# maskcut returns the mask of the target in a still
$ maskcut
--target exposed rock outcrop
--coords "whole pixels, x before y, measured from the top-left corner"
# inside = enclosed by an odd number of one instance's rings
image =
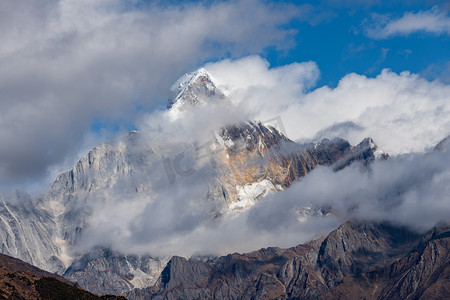
[[[234,254],[207,261],[174,257],[167,265],[158,282],[154,287],[130,292],[129,297],[136,299],[232,299],[449,299],[450,258],[449,254],[450,226],[444,225],[434,228],[423,236],[404,228],[386,224],[350,221],[342,225],[325,238],[289,249],[269,248],[245,254]]]

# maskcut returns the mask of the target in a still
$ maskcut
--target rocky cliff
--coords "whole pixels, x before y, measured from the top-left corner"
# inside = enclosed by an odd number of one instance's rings
[[[205,260],[194,258],[188,260],[180,257],[173,257],[166,266],[155,286],[146,289],[136,290],[129,293],[129,297],[135,299],[282,299],[449,299],[450,258],[449,254],[450,228],[447,224],[435,228],[423,235],[412,232],[406,228],[385,224],[367,222],[349,221],[330,233],[327,237],[288,249],[268,248],[245,254],[234,253],[220,258]]]

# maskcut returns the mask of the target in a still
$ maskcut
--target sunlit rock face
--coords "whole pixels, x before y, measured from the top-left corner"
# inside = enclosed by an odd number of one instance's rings
[[[278,191],[288,188],[293,182],[306,175],[318,165],[331,166],[338,170],[343,168],[354,162],[360,161],[365,166],[376,159],[387,159],[388,155],[381,150],[369,137],[356,146],[351,146],[347,141],[340,139],[329,140],[325,139],[317,143],[300,145],[289,139],[272,126],[259,123],[248,122],[243,124],[231,125],[216,133],[216,138],[214,149],[219,149],[214,152],[218,163],[218,176],[212,185],[210,194],[215,198],[222,198],[232,210],[242,210],[248,208],[260,198],[270,191]]]

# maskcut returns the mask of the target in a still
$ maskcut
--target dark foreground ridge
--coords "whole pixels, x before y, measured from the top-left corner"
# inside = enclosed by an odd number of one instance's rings
[[[98,296],[81,289],[77,285],[70,282],[62,277],[42,270],[20,260],[1,254],[0,255],[0,299],[46,299],[50,300],[71,299],[76,299],[93,300],[97,299],[114,300],[125,300],[126,298],[120,296],[106,295]]]
[[[166,266],[157,283],[152,287],[130,292],[129,297],[135,299],[450,299],[450,224],[435,227],[424,235],[420,235],[405,228],[369,222],[348,221],[332,232],[325,238],[287,249],[275,248],[268,248],[245,254],[232,254],[215,259],[210,259],[173,257]]]

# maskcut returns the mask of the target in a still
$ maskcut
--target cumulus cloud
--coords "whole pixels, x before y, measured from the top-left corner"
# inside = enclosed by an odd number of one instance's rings
[[[444,34],[450,34],[450,17],[447,11],[442,9],[435,5],[432,9],[425,11],[420,11],[416,13],[410,12],[406,12],[401,18],[394,18],[384,15],[373,14],[370,21],[366,20],[363,24],[364,31],[369,37],[377,39],[382,39],[400,35],[406,36],[416,32],[422,32],[435,34],[439,35]]]
[[[281,48],[289,46],[291,31],[282,26],[294,18],[302,18],[302,9],[293,5],[278,3],[272,4],[256,0],[242,0],[208,3],[194,3],[179,5],[156,2],[125,1],[121,0],[105,1],[44,0],[37,3],[33,1],[1,1],[0,7],[0,113],[0,181],[6,186],[45,175],[54,166],[62,163],[68,157],[73,157],[80,149],[94,119],[115,123],[135,118],[137,105],[146,110],[161,107],[168,95],[169,87],[180,74],[207,60],[221,58],[225,55],[238,56],[250,53],[257,53],[271,44]]]
[[[341,137],[347,139],[353,144],[359,143],[364,137],[371,137],[386,151],[392,155],[414,152],[422,152],[431,147],[450,133],[449,102],[450,86],[439,81],[428,81],[418,75],[406,71],[399,74],[386,69],[374,78],[352,73],[343,77],[334,89],[327,86],[313,88],[320,73],[315,62],[297,63],[271,69],[266,61],[258,57],[249,57],[239,60],[225,60],[205,66],[221,88],[227,91],[234,104],[251,120],[264,120],[280,116],[290,138],[301,142],[324,138]]]

